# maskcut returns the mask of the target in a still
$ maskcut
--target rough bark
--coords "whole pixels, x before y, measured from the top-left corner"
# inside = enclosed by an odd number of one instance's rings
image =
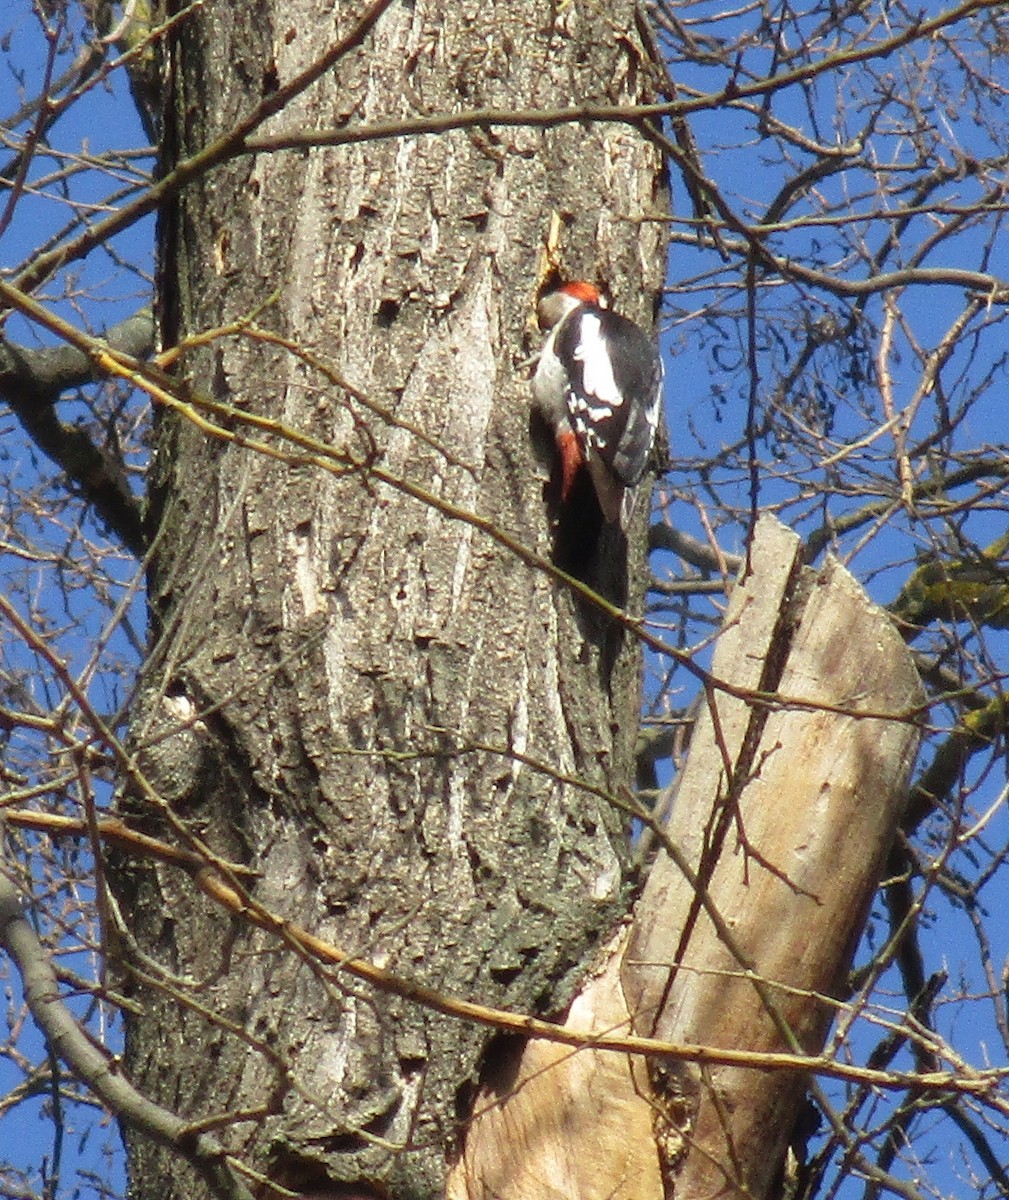
[[[161,414],[151,486],[153,647],[131,733],[141,764],[175,812],[218,853],[258,870],[254,900],[339,944],[444,991],[533,1012],[559,1011],[589,956],[626,907],[624,828],[597,798],[507,757],[514,749],[609,790],[629,781],[638,703],[638,650],[577,609],[568,592],[478,531],[352,469],[340,477],[262,457]],[[530,439],[526,328],[550,209],[562,213],[566,272],[608,281],[622,310],[647,323],[665,266],[660,222],[663,176],[654,150],[635,130],[617,126],[461,133],[239,159],[192,185],[165,225],[162,306],[168,340],[214,329],[258,310],[278,287],[280,296],[256,320],[325,360],[358,389],[436,442],[384,422],[294,354],[236,335],[187,351],[181,370],[187,386],[337,445],[486,518],[542,555],[551,552],[542,476]],[[442,1194],[445,1162],[486,1042],[486,1032],[369,991],[300,961],[283,943],[226,918],[169,870],[120,870],[118,892],[146,966],[126,961],[144,1012],[129,1018],[127,1060],[136,1082],[162,1104],[196,1120],[248,1113],[221,1134],[246,1161],[287,1187],[323,1195],[335,1181],[409,1198]],[[372,35],[267,126],[272,134],[480,106],[516,107],[641,98],[632,3],[598,6],[424,2],[389,5]],[[350,6],[294,1],[239,6],[217,0],[192,11],[178,29],[169,124],[180,156],[193,154],[354,27]],[[202,1184],[140,1138],[129,1145],[134,1196],[198,1198]],[[641,607],[645,504],[630,538],[628,605]]]
[[[919,731],[911,718],[924,696],[913,662],[894,625],[835,561],[818,572],[802,568],[799,538],[763,517],[751,551],[752,571],[737,585],[718,640],[712,675],[735,688],[771,691],[807,704],[770,708],[715,689],[695,732],[667,832],[689,866],[690,876],[668,856],[658,858],[628,929],[615,943],[607,963],[574,1003],[567,1024],[584,1031],[645,1034],[673,1043],[746,1050],[820,1052],[835,1010],[824,997],[842,994],[844,978],[903,809]],[[583,1200],[770,1196],[808,1083],[802,1074],[715,1066],[700,1069],[672,1060],[631,1061],[619,1054],[532,1043],[506,1079],[491,1079],[475,1104],[479,1113],[448,1191],[452,1200],[531,1200],[548,1196],[577,1196]],[[702,889],[722,924],[699,902]]]

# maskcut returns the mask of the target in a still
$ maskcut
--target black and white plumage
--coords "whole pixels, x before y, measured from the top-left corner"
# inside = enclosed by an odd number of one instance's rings
[[[626,526],[633,509],[635,490],[646,472],[658,422],[663,374],[661,361],[652,340],[634,322],[608,309],[597,287],[581,280],[563,285],[539,301],[540,324],[549,331],[532,384],[536,406],[554,432],[561,463],[561,503],[567,502],[576,474],[584,465],[589,471],[604,519]]]

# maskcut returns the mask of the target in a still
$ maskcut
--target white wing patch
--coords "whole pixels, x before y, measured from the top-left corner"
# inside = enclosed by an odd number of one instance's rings
[[[620,509],[614,488],[634,488],[645,473],[658,417],[661,363],[647,334],[627,319],[588,305],[575,308],[558,328],[556,350],[563,367],[562,391],[570,425],[592,477],[605,515],[613,521]]]
[[[593,314],[587,313],[582,317],[579,330],[580,340],[574,352],[574,358],[583,365],[583,382],[586,398],[600,401],[599,406],[585,405],[593,420],[602,420],[611,409],[623,405],[624,398],[616,383],[607,346],[601,334],[601,320]]]

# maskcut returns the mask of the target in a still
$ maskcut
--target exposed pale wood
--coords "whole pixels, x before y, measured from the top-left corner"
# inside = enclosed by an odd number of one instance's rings
[[[909,653],[887,619],[836,562],[817,572],[798,569],[799,539],[767,517],[759,523],[752,554],[753,573],[736,588],[714,658],[714,676],[737,687],[775,689],[780,695],[847,710],[841,713],[787,706],[776,712],[714,690],[714,710],[700,719],[668,829],[729,929],[744,962],[755,966],[798,1044],[811,1053],[820,1050],[832,1017],[832,1005],[812,996],[834,990],[847,967],[903,805],[918,735],[912,721],[858,716],[865,712],[906,715],[924,698]],[[512,1200],[548,1196],[637,1197],[663,1194],[663,1176],[679,1200],[741,1195],[764,1197],[774,1182],[806,1083],[802,1077],[714,1067],[702,1076],[677,1064],[653,1064],[650,1085],[640,1068],[603,1066],[599,1054],[569,1055],[531,1045],[518,1079],[557,1064],[477,1119],[452,1185],[451,1200]],[[598,995],[615,984],[614,960],[585,990],[601,1030],[615,1027],[632,1010],[634,1031],[673,1041],[762,1050],[789,1048],[754,985],[697,902],[695,888],[668,856],[657,861],[635,913],[622,960],[620,998]],[[690,1118],[658,1116],[673,1092],[692,1097]],[[605,1089],[583,1082],[595,1063],[608,1074]],[[571,1023],[585,1021],[585,1012],[575,1006]]]
[[[643,1200],[663,1200],[659,1156],[653,1144],[651,1105],[647,1101],[648,1083],[643,1063],[622,1055],[590,1050],[576,1051],[553,1043],[535,1042],[526,1046],[521,1061],[521,1083],[517,1086],[505,1071],[481,1093],[474,1136],[469,1138],[463,1160],[450,1177],[445,1200],[520,1200],[550,1200],[577,1197],[581,1200],[602,1200],[619,1195]],[[630,1032],[631,1023],[619,984],[620,961],[626,942],[626,931],[609,951],[605,968],[588,983],[570,1008],[567,1025],[582,1031]]]

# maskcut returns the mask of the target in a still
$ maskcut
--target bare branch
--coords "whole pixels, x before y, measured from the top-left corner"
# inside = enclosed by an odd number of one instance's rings
[[[108,376],[83,349],[70,345],[35,349],[0,340],[0,393],[36,446],[60,467],[111,530],[135,556],[142,556],[146,545],[140,500],[130,489],[121,463],[111,449],[96,444],[86,430],[60,420],[55,407],[56,401],[67,391]],[[111,348],[138,358],[147,357],[153,346],[153,317],[147,308],[108,330],[103,341]]]
[[[24,915],[22,899],[8,875],[0,870],[0,940],[20,973],[24,994],[32,1014],[52,1050],[77,1078],[88,1085],[110,1109],[139,1132],[173,1148],[193,1165],[220,1200],[252,1200],[252,1194],[237,1176],[221,1146],[210,1133],[196,1133],[177,1115],[151,1102],[131,1085],[115,1061],[92,1042],[61,1000],[60,990],[47,953]]]

